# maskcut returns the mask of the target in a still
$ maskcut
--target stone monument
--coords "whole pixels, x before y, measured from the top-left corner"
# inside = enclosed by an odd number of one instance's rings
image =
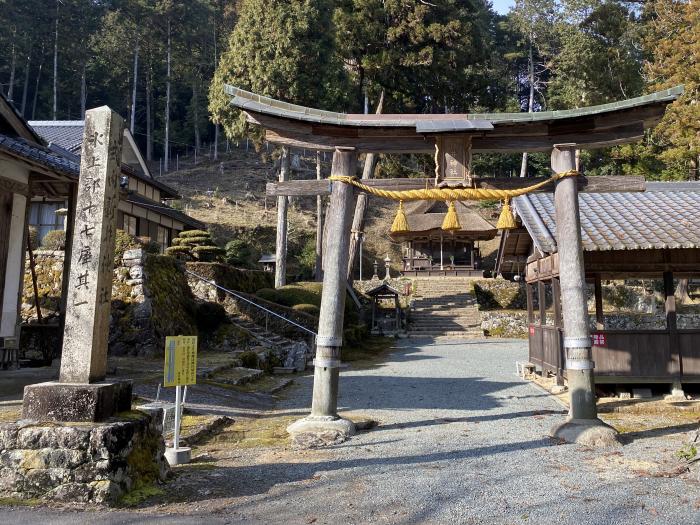
[[[123,120],[107,106],[86,111],[72,250],[66,262],[70,261],[70,268],[63,277],[69,280],[61,366],[59,381],[30,385],[24,391],[22,421],[0,424],[0,498],[25,499],[38,498],[57,501],[114,503],[135,487],[163,480],[169,468],[163,456],[162,411],[118,413],[131,410],[131,381],[105,381],[114,256],[123,127]]]
[[[86,112],[74,232],[68,278],[66,309],[61,366],[59,381],[32,385],[25,387],[23,410],[23,418],[45,421],[101,421],[117,412],[131,409],[131,382],[104,382],[106,370],[117,209],[119,198],[119,181],[124,120],[106,106]]]

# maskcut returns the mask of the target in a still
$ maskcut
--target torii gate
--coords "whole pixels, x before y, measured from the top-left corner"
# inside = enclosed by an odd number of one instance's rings
[[[285,146],[333,152],[331,177],[355,177],[358,153],[435,153],[436,179],[386,179],[361,181],[370,187],[394,190],[422,189],[428,187],[518,189],[544,180],[513,178],[480,178],[471,172],[472,152],[519,153],[523,151],[551,151],[551,166],[554,174],[576,171],[576,149],[590,149],[637,141],[663,117],[666,106],[682,94],[683,86],[619,102],[579,109],[530,113],[369,115],[336,113],[289,104],[226,85],[232,105],[244,111],[249,122],[264,127],[267,141]],[[551,435],[570,441],[603,444],[615,439],[615,431],[597,419],[588,317],[577,191],[597,192],[645,191],[643,177],[562,177],[536,191],[554,191],[560,266],[561,296],[567,375],[571,400],[569,417],[566,422],[552,429]],[[289,433],[337,431],[347,436],[355,433],[354,424],[337,416],[337,401],[346,281],[353,203],[357,189],[342,180],[284,181],[268,184],[267,194],[271,196],[330,195],[326,244],[324,256],[323,290],[319,321],[311,414],[288,428]]]

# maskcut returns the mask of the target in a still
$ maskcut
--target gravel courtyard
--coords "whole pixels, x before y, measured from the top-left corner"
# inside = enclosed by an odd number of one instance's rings
[[[173,500],[135,510],[82,513],[44,509],[0,510],[0,523],[219,523],[350,524],[361,523],[514,524],[518,523],[597,524],[700,524],[700,488],[696,474],[668,475],[677,465],[674,454],[682,445],[687,433],[677,430],[632,433],[622,448],[599,451],[559,444],[545,437],[549,427],[566,416],[564,407],[541,390],[515,376],[515,361],[526,359],[526,342],[488,339],[438,342],[404,339],[382,364],[341,373],[340,411],[352,417],[372,417],[380,426],[329,449],[298,451],[285,447],[276,447],[210,451],[217,468],[193,469],[169,484],[168,492],[189,495],[180,502]],[[304,377],[268,417],[303,415],[310,401],[311,377]]]

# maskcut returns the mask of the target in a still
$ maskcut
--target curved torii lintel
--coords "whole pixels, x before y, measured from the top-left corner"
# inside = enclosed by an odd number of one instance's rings
[[[330,151],[336,147],[351,147],[360,152],[430,153],[434,151],[436,137],[448,135],[469,135],[473,152],[499,152],[550,151],[554,144],[576,143],[579,148],[588,149],[633,142],[641,138],[645,130],[654,126],[662,117],[666,107],[683,93],[683,85],[639,97],[606,104],[576,109],[530,113],[437,114],[349,114],[332,112],[291,104],[226,85],[224,90],[231,98],[231,104],[245,112],[249,122],[261,125],[266,131],[266,138],[271,142],[296,147]]]

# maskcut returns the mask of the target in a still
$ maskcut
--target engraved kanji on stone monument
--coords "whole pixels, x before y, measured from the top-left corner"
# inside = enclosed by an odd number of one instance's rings
[[[61,383],[88,383],[103,380],[106,372],[107,347],[110,313],[117,208],[119,200],[119,181],[123,127],[123,119],[106,107],[86,111],[82,151],[70,274],[66,277],[69,281],[60,376]]]

